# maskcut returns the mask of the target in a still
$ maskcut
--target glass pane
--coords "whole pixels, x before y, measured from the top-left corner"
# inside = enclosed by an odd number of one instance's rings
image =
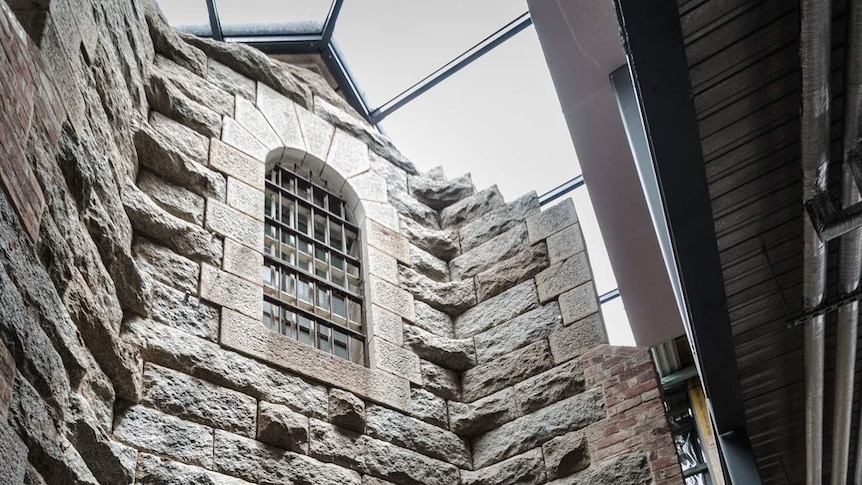
[[[275,322],[273,316],[273,311],[274,307],[271,303],[264,301],[263,304],[263,323],[265,327],[274,330],[275,328]]]
[[[383,126],[397,147],[422,170],[428,170],[442,163],[447,176],[454,177],[470,172],[476,187],[488,187],[496,183],[506,200],[513,200],[533,190],[541,194],[578,175],[580,171],[573,145],[535,30],[528,27],[482,57],[398,110],[383,121]],[[517,109],[513,109],[512,100],[530,100],[517,104]],[[525,161],[529,161],[530,170],[523,170]],[[358,77],[362,86],[366,85],[362,77]],[[382,71],[378,76],[389,75]]]
[[[408,2],[395,0],[344,1],[335,33],[338,46],[360,86],[364,88],[372,107],[380,105],[473,46],[526,11],[528,6],[524,0],[438,0],[431,2]]]
[[[297,276],[297,296],[299,300],[299,306],[306,308],[310,308],[313,302],[312,291],[313,293],[313,283],[302,276]]]
[[[591,201],[587,187],[582,185],[572,193],[571,197],[574,202],[589,257],[598,295],[602,295],[616,288],[617,284],[609,258]]]
[[[345,261],[343,257],[339,256],[340,255],[333,254],[332,257],[332,267],[335,269],[344,270]]]
[[[200,36],[211,36],[211,30],[209,22],[209,18],[205,0],[158,0],[157,3],[165,16],[169,24],[183,32],[189,33]]]
[[[277,213],[278,199],[278,195],[274,192],[266,188],[265,203],[265,217],[275,218]]]
[[[301,315],[297,315],[298,340],[301,342],[310,345],[312,345],[311,337],[313,328],[313,322],[309,319]]]
[[[329,245],[334,248],[340,251],[344,251],[343,245],[342,230],[341,225],[333,221],[329,221],[329,228],[330,240]]]
[[[354,330],[361,331],[361,305],[353,300],[348,300],[348,316],[350,323],[349,327]]]
[[[314,220],[314,238],[318,241],[324,243],[326,242],[327,223],[326,218],[320,215],[315,215]]]
[[[330,342],[329,340],[330,330],[328,327],[318,324],[317,331],[317,345],[318,349],[326,352],[330,352]]]
[[[335,198],[331,197],[329,199],[330,206],[328,210],[337,216],[343,217],[343,205],[341,201]]]
[[[332,314],[333,320],[337,322],[342,324],[346,321],[347,317],[347,304],[345,296],[341,294],[334,292],[332,296]]]
[[[364,351],[365,347],[363,341],[350,337],[349,346],[350,361],[357,364],[361,365],[365,365],[365,358]]]
[[[323,288],[318,285],[317,292],[317,299],[316,304],[318,313],[324,316],[328,316],[329,312],[329,291]]]
[[[295,329],[295,324],[296,314],[286,309],[282,308],[282,324],[281,333],[288,336],[292,338],[296,338]]]
[[[282,224],[295,228],[296,224],[294,218],[295,204],[290,199],[284,198],[281,204],[281,213],[280,215]]]
[[[348,349],[348,338],[347,334],[337,330],[333,328],[332,332],[333,336],[333,352],[336,356],[344,359],[348,359],[349,354]]]
[[[281,277],[282,277],[282,285],[281,290],[283,293],[282,297],[287,297],[294,296],[296,292],[296,276],[293,274],[288,272],[284,272]]]
[[[330,8],[331,1],[327,0],[295,0],[274,2],[270,0],[218,0],[217,4],[223,30],[226,36],[255,34],[268,35],[308,34],[321,32]]]
[[[294,247],[296,239],[294,235],[290,234],[287,230],[282,233],[281,255],[280,256],[282,259],[290,264],[296,264],[296,251]]]
[[[326,202],[326,193],[319,189],[314,189],[313,194],[313,204],[318,207],[325,209],[326,207],[325,200]]]
[[[302,180],[297,179],[297,195],[303,199],[308,200],[309,198],[310,187],[308,183]]]
[[[347,249],[347,254],[355,258],[359,257],[358,237],[355,231],[345,228],[345,233]]]
[[[305,235],[309,235],[309,227],[311,215],[310,214],[310,210],[306,207],[301,204],[298,207],[297,225],[296,228],[298,232]]]

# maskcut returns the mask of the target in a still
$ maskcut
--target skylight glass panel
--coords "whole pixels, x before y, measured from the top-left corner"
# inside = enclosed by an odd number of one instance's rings
[[[170,25],[174,26],[177,30],[188,33],[201,36],[211,36],[208,12],[205,0],[158,0],[158,4]]]
[[[632,346],[636,345],[630,326],[622,298],[616,298],[601,305],[601,311],[603,319],[608,336],[608,341],[611,345]]]
[[[525,0],[442,0],[432,1],[398,0],[349,0],[344,2],[335,30],[335,40],[357,82],[363,89],[370,105],[377,107],[397,95],[527,11]]]
[[[323,26],[332,4],[329,0],[217,0],[217,6],[223,31],[225,36],[237,36],[258,35],[275,36],[295,34],[313,34],[322,32]]]
[[[532,190],[541,194],[578,175],[581,171],[534,28],[527,28],[465,68],[396,111],[381,123],[398,148],[424,172],[440,164],[451,178],[471,171],[476,187],[481,189],[496,183],[506,199],[512,200]]]

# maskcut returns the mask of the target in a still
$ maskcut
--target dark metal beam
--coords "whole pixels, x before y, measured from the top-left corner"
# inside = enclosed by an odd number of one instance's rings
[[[662,199],[687,314],[690,340],[695,349],[703,386],[709,401],[717,435],[724,435],[731,452],[724,450],[727,466],[733,476],[737,469],[746,479],[733,482],[755,485],[761,483],[754,460],[746,430],[746,421],[739,376],[709,193],[696,116],[690,92],[688,65],[684,48],[676,0],[616,0],[617,11],[622,29],[624,46],[638,98]]]
[[[528,12],[520,16],[485,39],[446,64],[378,108],[371,112],[371,123],[377,124],[398,109],[462,69],[524,29],[533,24]]]
[[[539,196],[539,201],[540,205],[545,205],[558,199],[566,195],[576,189],[585,184],[584,179],[582,175],[578,175],[578,176],[562,184]]]
[[[321,55],[324,61],[333,76],[348,102],[362,116],[367,120],[371,120],[370,112],[364,99],[343,61],[342,61],[338,52],[331,42],[329,42]]]
[[[326,19],[322,32],[322,40],[325,44],[329,44],[332,38],[337,20],[339,14],[343,4],[343,0],[334,0],[331,5],[331,7]]]
[[[224,37],[222,31],[220,20],[215,0],[206,0],[206,5],[207,7],[212,38],[217,41],[223,41]]]

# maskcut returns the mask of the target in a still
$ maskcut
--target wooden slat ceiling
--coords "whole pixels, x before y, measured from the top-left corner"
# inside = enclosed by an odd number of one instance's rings
[[[798,48],[799,26],[798,2],[785,0],[750,1],[736,0],[681,0],[678,7],[689,66],[689,73],[710,192],[727,299],[752,444],[765,484],[804,484],[805,460],[803,362],[802,328],[785,329],[786,313],[797,311],[801,305],[802,223],[799,112],[800,78]],[[833,56],[833,160],[840,161],[841,100],[844,24],[844,4],[835,1]],[[824,469],[830,471],[831,425],[835,331],[833,314],[828,321]],[[835,294],[835,248],[830,249],[829,295]],[[851,459],[857,438],[854,424]],[[859,420],[857,404],[854,423]]]

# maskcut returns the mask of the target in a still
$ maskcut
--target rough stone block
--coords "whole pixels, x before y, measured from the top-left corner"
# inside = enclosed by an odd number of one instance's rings
[[[564,293],[560,294],[558,300],[563,319],[563,323],[567,325],[580,320],[590,315],[599,311],[599,301],[596,293],[594,283],[590,281],[574,288]]]
[[[441,211],[440,216],[441,222],[444,227],[449,226],[459,226],[466,222],[470,222],[488,213],[505,205],[504,200],[496,185],[492,186],[462,200],[455,203]]]
[[[417,300],[425,302],[437,309],[452,314],[459,314],[476,304],[476,295],[474,283],[472,279],[442,282],[431,279],[406,266],[398,266],[400,287],[411,293]]]
[[[445,262],[433,255],[411,244],[411,260],[413,268],[419,273],[434,280],[444,282],[450,280],[448,266]]]
[[[454,322],[455,334],[460,338],[471,337],[500,323],[510,320],[516,316],[537,307],[539,303],[535,284],[532,280],[528,280],[494,297],[484,301],[460,315]]]
[[[576,431],[559,436],[548,441],[541,446],[549,479],[554,479],[572,474],[587,468],[590,464],[590,456],[588,443],[584,433]]]
[[[357,472],[334,465],[322,463],[312,458],[266,445],[259,442],[221,431],[216,431],[213,446],[211,451],[214,455],[215,471],[239,477],[252,482],[289,483],[303,483],[319,485],[360,485],[360,476]]]
[[[558,329],[551,333],[549,340],[552,353],[557,364],[579,356],[585,351],[601,344],[607,343],[607,338],[600,314],[596,313],[574,324]]]
[[[520,414],[529,414],[556,402],[583,392],[585,388],[585,379],[581,359],[574,359],[566,363],[553,368],[523,381],[514,386],[515,394]]]
[[[647,460],[643,454],[623,455],[593,466],[575,476],[547,482],[551,485],[603,485],[607,484],[628,485],[648,485],[653,483]],[[673,481],[668,483],[680,482],[678,477]]]
[[[483,301],[500,293],[536,275],[550,264],[544,243],[539,243],[530,247],[510,258],[499,262],[475,276],[476,292],[479,301]]]
[[[473,437],[486,432],[514,419],[519,416],[514,392],[511,387],[502,390],[471,403],[464,403],[449,401],[448,406],[452,431],[462,436]]]
[[[243,244],[256,251],[263,251],[264,223],[232,208],[214,199],[208,199],[207,204],[205,227],[209,230]]]
[[[427,252],[444,261],[449,261],[459,254],[460,250],[457,231],[451,229],[437,230],[428,228],[408,218],[402,218],[400,222],[400,227],[401,231],[413,244]]]
[[[222,266],[224,270],[248,281],[255,284],[260,284],[261,280],[261,269],[264,259],[262,254],[232,240],[227,237],[224,241],[224,257]]]
[[[331,388],[329,395],[329,402],[328,409],[330,422],[340,427],[362,433],[365,429],[366,420],[365,403],[360,399],[351,393],[335,388]]]
[[[325,161],[335,132],[335,127],[331,124],[323,120],[311,112],[299,105],[295,105],[303,136],[309,154],[317,159],[321,161]]]
[[[232,118],[225,116],[223,119],[223,123],[221,140],[228,145],[233,147],[251,157],[262,162],[266,161],[267,157],[271,150],[264,145],[259,141],[241,124]]]
[[[255,99],[255,87],[256,83],[252,80],[238,73],[227,66],[218,62],[211,58],[207,58],[207,71],[206,76],[208,81],[233,94],[242,96],[250,100]]]
[[[399,231],[399,217],[396,209],[387,203],[383,203],[370,201],[365,201],[355,209],[357,220],[367,219],[365,220],[374,221],[392,230]]]
[[[230,388],[263,400],[283,404],[296,411],[312,417],[324,418],[327,414],[327,391],[325,387],[308,382],[296,376],[224,349],[219,345],[158,323],[143,319],[131,319],[126,324],[125,339],[139,347],[146,360],[201,378],[220,386]]]
[[[413,388],[411,392],[412,412],[415,417],[435,426],[443,428],[448,428],[447,407],[445,400],[423,389]]]
[[[215,428],[219,428],[254,438],[255,418],[257,403],[254,398],[210,383],[164,367],[148,363],[144,367],[144,392],[142,404],[182,419]]]
[[[226,201],[227,205],[255,219],[262,221],[264,220],[264,193],[259,189],[238,180],[238,179],[229,176],[227,182]]]
[[[404,449],[382,441],[368,438],[363,438],[364,453],[369,474],[392,482],[401,485],[420,484],[429,485],[451,485],[459,483],[459,475],[458,468],[447,463],[427,457],[419,453]]]
[[[428,361],[421,361],[422,384],[423,388],[447,400],[461,400],[461,391],[460,380],[455,372],[441,367]]]
[[[532,343],[547,338],[554,329],[561,326],[561,315],[557,304],[552,302],[518,316],[474,336],[476,356],[479,363],[485,363]]]
[[[410,244],[406,238],[395,231],[369,220],[367,227],[367,236],[368,244],[394,257],[399,261],[408,265],[411,263]]]
[[[421,383],[421,374],[419,361],[419,357],[410,351],[392,344],[384,340],[374,337],[371,341],[369,346],[373,368],[380,369],[393,374],[404,378],[415,383]]]
[[[562,262],[551,266],[537,274],[535,278],[540,301],[545,302],[550,300],[571,289],[581,285],[586,282],[592,279],[591,270],[586,254],[582,252]]]
[[[546,239],[550,261],[552,263],[557,263],[585,250],[585,245],[579,222],[576,223],[553,234]]]
[[[416,326],[441,337],[448,338],[454,338],[452,319],[448,315],[443,312],[433,308],[429,305],[421,301],[415,301],[415,307],[417,318],[415,324]]]
[[[169,118],[158,112],[154,111],[150,113],[149,124],[173,146],[192,161],[204,165],[206,164],[208,149],[208,139],[185,125]]]
[[[366,171],[370,168],[370,163],[368,155],[368,147],[361,141],[344,131],[337,129],[333,137],[332,144],[327,155],[326,160],[327,165],[333,168],[343,177],[347,179]]]
[[[371,300],[376,304],[399,315],[405,319],[412,322],[416,320],[415,310],[413,298],[408,292],[382,279],[371,276],[368,282],[370,289]]]
[[[216,473],[202,468],[173,461],[145,453],[141,453],[140,463],[138,467],[137,482],[143,485],[186,484],[231,485],[251,485],[251,483],[237,478]]]
[[[421,225],[431,229],[440,229],[439,217],[438,213],[434,210],[417,200],[403,189],[399,189],[395,187],[391,187],[388,191],[388,201],[397,211],[403,217],[408,218]]]
[[[412,325],[404,325],[404,340],[406,347],[410,349],[419,357],[452,370],[461,371],[468,369],[476,365],[476,352],[472,339],[453,339],[439,336]]]
[[[465,402],[471,402],[504,388],[515,384],[552,367],[553,363],[547,341],[541,340],[497,359],[468,370],[462,374],[462,394]]]
[[[1,409],[3,412],[0,421],[0,454],[3,458],[0,462],[0,483],[13,484],[18,484],[23,483],[28,461],[27,462],[28,449],[22,440],[11,428],[6,421],[7,409]],[[0,351],[5,350],[1,341],[0,343]],[[11,401],[11,382],[9,388],[9,397]],[[6,408],[10,402],[6,402]],[[4,365],[1,361],[0,365]]]
[[[403,321],[400,316],[376,305],[371,305],[371,325],[374,336],[388,341],[398,346],[403,346]]]
[[[445,180],[445,176],[441,177],[422,175],[409,177],[408,183],[410,192],[414,197],[428,206],[436,210],[440,210],[457,202],[475,193],[475,189],[472,182],[471,175],[467,174],[451,180]]]
[[[470,251],[463,254],[452,260],[449,265],[451,278],[455,280],[472,277],[493,266],[499,262],[521,254],[530,247],[526,244],[527,234],[526,225],[520,224],[495,237]]]
[[[573,200],[567,199],[538,214],[534,214],[526,219],[530,243],[533,244],[541,240],[545,239],[561,230],[578,222]]]
[[[153,285],[153,297],[152,318],[156,321],[193,335],[214,341],[218,338],[219,318],[219,313],[218,309],[201,301],[194,296],[156,282]]]
[[[398,284],[398,263],[395,258],[369,245],[366,267],[369,273],[374,275],[394,284]]]
[[[259,321],[262,315],[263,309],[262,303],[263,299],[263,290],[261,286],[253,284],[229,273],[217,269],[204,263],[201,273],[200,297],[215,304],[235,310]]]
[[[527,217],[540,211],[540,206],[536,192],[531,192],[500,208],[489,213],[478,219],[464,225],[459,230],[461,240],[460,245],[464,252],[470,251],[481,244],[523,222]]]
[[[380,406],[370,406],[367,410],[367,433],[370,437],[379,439],[420,453],[424,455],[451,463],[462,468],[470,468],[472,464],[468,445],[464,440],[451,432],[397,412]]]
[[[407,193],[407,174],[404,169],[397,166],[385,158],[370,150],[369,154],[371,166],[374,171],[382,176],[386,179],[388,187],[396,191]]]
[[[307,454],[309,443],[309,418],[293,411],[285,406],[261,401],[258,408],[257,425],[257,439],[262,442],[292,451]]]
[[[136,263],[140,269],[147,273],[157,281],[174,287],[188,293],[196,293],[200,275],[200,265],[162,246],[153,243],[143,238],[138,238],[133,242],[132,253]]]
[[[346,181],[361,200],[384,203],[388,202],[386,179],[372,171],[368,170],[358,175],[353,176]]]
[[[311,457],[321,461],[352,469],[361,472],[365,472],[364,448],[360,433],[340,428],[319,420],[310,419],[310,438],[309,453]]]
[[[462,485],[499,485],[526,484],[534,485],[546,483],[546,476],[541,449],[535,449],[508,459],[497,464],[474,471],[462,471]]]
[[[253,102],[239,96],[235,98],[236,101],[234,119],[254,137],[258,141],[269,150],[273,150],[282,146],[283,142],[270,125],[265,116],[257,108]]]
[[[114,430],[114,436],[124,442],[139,449],[208,468],[213,468],[213,428],[193,423],[141,406],[135,405],[117,414]]]
[[[8,414],[8,410],[12,400],[12,391],[14,383],[16,365],[13,357],[1,339],[0,342],[0,418],[6,418]]]
[[[536,447],[553,438],[571,431],[576,431],[605,417],[601,391],[596,388],[551,405],[532,414],[527,415],[505,424],[473,440],[474,464],[477,468],[481,468]]]
[[[198,225],[203,225],[205,199],[200,195],[170,182],[148,171],[141,171],[138,176],[137,186],[157,204],[171,214],[188,222]]]
[[[209,166],[214,169],[244,182],[254,187],[261,187],[265,178],[265,165],[262,161],[255,159],[217,139],[210,140],[209,162]]]
[[[297,116],[294,102],[262,83],[257,83],[257,106],[266,118],[286,148],[302,153],[305,152],[305,145]]]

